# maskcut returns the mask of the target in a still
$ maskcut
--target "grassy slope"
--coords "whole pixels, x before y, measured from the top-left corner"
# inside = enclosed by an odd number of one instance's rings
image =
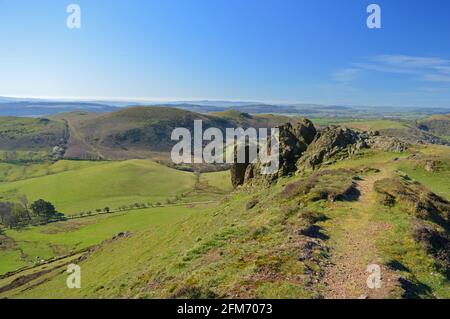
[[[77,170],[83,168],[92,167],[92,166],[104,164],[104,162],[76,161],[72,161],[62,160],[54,163],[52,162],[47,162],[28,164],[20,164],[4,163],[0,163],[0,182],[10,182],[54,174],[73,170]]]
[[[31,266],[36,261],[36,257],[43,259],[47,259],[54,256],[59,256],[97,244],[104,240],[108,239],[120,232],[130,232],[134,233],[143,229],[151,229],[160,225],[169,225],[177,221],[197,212],[198,210],[181,207],[162,207],[160,208],[154,208],[89,217],[37,227],[33,227],[23,230],[6,230],[4,234],[15,241],[15,247],[6,251],[0,249],[0,274],[26,266]]]
[[[123,240],[107,244],[82,263],[83,290],[70,290],[65,287],[65,275],[59,275],[49,282],[24,293],[20,297],[51,297],[55,298],[76,297],[144,297],[169,296],[180,288],[185,287],[200,286],[206,288],[216,286],[215,293],[222,294],[233,291],[237,294],[245,292],[244,278],[260,271],[265,264],[276,261],[277,256],[270,256],[270,250],[285,242],[285,233],[275,231],[263,240],[258,240],[258,229],[272,221],[276,228],[278,217],[276,211],[270,210],[263,212],[259,210],[249,211],[242,209],[249,197],[242,194],[235,194],[231,200],[218,209],[205,209],[177,222],[173,222],[154,228],[149,228]],[[281,279],[274,283],[262,281],[256,288],[258,295],[279,297],[283,295],[293,297],[308,296],[301,285],[291,283]],[[294,264],[285,266],[287,272],[291,266],[296,273],[303,270]]]
[[[65,125],[60,122],[46,119],[30,118],[6,117],[0,117],[0,149],[5,150],[49,150],[56,145],[60,144],[65,135]]]
[[[416,160],[406,161],[401,161],[398,167],[401,171],[405,172],[408,176],[416,180],[437,194],[438,194],[450,201],[450,147],[439,145],[427,145],[425,146],[416,146],[413,150],[419,155]],[[439,165],[435,171],[426,171],[423,164],[428,160],[433,160],[438,161]]]
[[[5,230],[5,234],[15,242],[14,246],[9,249],[0,250],[0,274],[33,264],[37,256],[46,259],[51,257],[64,255],[73,250],[78,250],[96,244],[120,232],[140,230],[156,223],[163,222],[170,223],[179,218],[183,218],[194,212],[198,212],[202,208],[187,209],[181,206],[163,207],[100,215],[71,220],[40,227],[31,227],[24,230]],[[215,184],[208,190],[197,190],[192,187],[192,191],[188,193],[186,197],[180,198],[184,202],[195,202],[214,199],[232,190],[228,171],[201,174],[200,180],[208,185]],[[21,171],[18,166],[14,168],[19,175],[9,175],[24,178],[28,176],[25,172],[33,175],[48,172],[55,174],[62,171],[69,171],[74,174],[81,173],[84,177],[88,177],[82,172],[87,168],[91,168],[112,163],[104,162],[60,161],[54,164],[45,166],[35,164],[34,168]],[[165,178],[173,176],[167,173],[167,168],[143,161],[137,161],[159,171]],[[176,183],[179,171],[168,170],[177,178],[174,182],[173,191],[181,185]],[[88,184],[92,181],[88,179],[84,181]],[[193,175],[188,173],[182,173],[182,176],[186,174]]]
[[[215,188],[220,191],[227,192],[233,191],[232,190],[230,171],[223,171],[221,172],[217,172],[205,173],[201,174],[200,180],[201,182],[205,182],[210,186]]]
[[[181,296],[185,297],[214,295],[220,297],[316,297],[321,291],[321,285],[308,286],[304,279],[305,265],[297,260],[300,252],[298,229],[303,225],[300,216],[303,210],[291,210],[288,203],[280,201],[279,194],[285,184],[294,181],[299,177],[292,177],[281,181],[271,189],[261,188],[251,191],[243,190],[232,194],[217,207],[195,209],[176,220],[167,220],[155,226],[150,223],[134,232],[133,236],[105,244],[79,264],[82,268],[82,289],[68,290],[65,285],[66,274],[55,273],[44,283],[23,292],[17,291],[4,294],[13,297],[38,297],[66,298],[79,297],[138,297],[143,298]],[[378,221],[387,224],[383,237],[374,237],[379,256],[383,262],[398,261],[409,270],[398,273],[415,282],[420,287],[429,287],[419,293],[419,297],[450,297],[450,286],[435,269],[431,257],[426,254],[423,248],[413,241],[410,232],[411,216],[397,207],[389,208],[374,206],[370,208],[370,212],[356,202],[335,202],[320,201],[307,206],[307,210],[319,212],[331,219],[319,223],[331,238],[328,244],[333,253],[337,248],[334,240],[343,234],[339,226],[350,227],[359,220],[350,208],[356,209],[367,220]],[[384,173],[391,174],[406,162],[405,155],[369,152],[350,160],[342,161],[329,168],[369,166],[382,169]],[[258,203],[251,209],[246,209],[247,204],[256,198]],[[0,288],[5,283],[0,280]]]
[[[376,240],[376,245],[385,264],[392,262],[402,267],[396,273],[406,278],[414,284],[412,291],[419,298],[450,298],[450,285],[443,275],[436,271],[433,259],[424,251],[423,247],[414,241],[411,235],[411,227],[414,222],[413,216],[396,205],[391,208],[379,205],[366,208],[372,222],[380,222],[388,225],[388,230]],[[415,147],[409,151],[416,154],[417,160],[407,159],[408,153],[401,154],[389,153],[379,153],[372,155],[358,156],[354,159],[339,162],[333,167],[355,167],[367,165],[395,174],[395,171],[401,171],[433,191],[450,201],[450,168],[450,156],[449,147],[433,145]],[[444,168],[438,172],[429,172],[419,166],[423,159],[440,159],[445,163]],[[344,210],[334,210],[331,216],[339,216],[344,219],[346,226],[352,227],[352,219],[351,212]],[[332,226],[331,236],[337,230]]]
[[[135,203],[162,202],[193,188],[195,180],[192,173],[178,171],[146,160],[130,160],[121,162],[94,162],[88,165],[81,164],[79,169],[75,170],[71,169],[67,171],[51,175],[12,182],[0,184],[0,193],[7,197],[12,197],[20,193],[26,194],[31,201],[41,198],[53,202],[58,210],[68,215],[87,210],[93,210],[107,206],[113,209],[123,205],[127,205]],[[61,162],[61,166],[68,162]],[[52,167],[57,171],[57,167]]]
[[[444,114],[442,115],[434,115],[424,119],[423,119],[417,123],[423,126],[424,126],[430,131],[434,134],[449,141],[450,141],[450,114]]]

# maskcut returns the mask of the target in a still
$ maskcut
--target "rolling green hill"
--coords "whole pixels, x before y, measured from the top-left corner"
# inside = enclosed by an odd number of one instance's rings
[[[0,183],[0,194],[5,198],[13,198],[20,194],[24,194],[31,200],[43,199],[51,201],[60,212],[69,215],[90,210],[101,209],[107,206],[114,210],[122,205],[131,205],[135,203],[162,203],[194,188],[195,178],[192,173],[179,171],[150,161],[142,160],[129,160],[120,162],[86,162],[81,166],[77,161],[78,169],[70,169],[64,172],[7,183]],[[53,166],[49,168],[58,171],[57,167]]]
[[[295,118],[267,115],[252,115],[235,111],[229,111],[218,113],[204,114],[168,107],[154,107],[132,107],[109,113],[98,114],[79,112],[58,115],[57,118],[67,122],[70,130],[70,136],[65,155],[66,158],[73,158],[96,159],[102,158],[115,159],[146,158],[167,158],[167,154],[175,143],[171,138],[172,131],[178,127],[187,128],[193,132],[194,120],[202,120],[204,129],[211,127],[216,127],[222,130],[241,126],[246,127],[272,127],[290,121],[295,121]]]
[[[12,163],[20,162],[41,161],[64,158],[69,159],[95,160],[112,159],[119,160],[140,158],[167,159],[168,153],[175,142],[171,141],[171,132],[179,126],[193,130],[194,120],[202,120],[205,129],[209,127],[216,127],[222,130],[241,126],[246,127],[273,127],[289,121],[296,121],[295,117],[290,117],[270,115],[252,115],[231,110],[219,113],[203,114],[170,107],[150,106],[152,107],[130,107],[107,113],[98,113],[79,111],[55,114],[47,118],[28,118],[0,117],[0,161]]]
[[[177,223],[187,217],[200,212],[201,210],[177,206],[173,207],[150,208],[127,212],[114,213],[88,217],[37,227],[31,227],[25,230],[8,230],[4,232],[13,242],[8,249],[0,249],[0,275],[24,267],[33,266],[37,259],[48,259],[56,256],[60,256],[98,244],[121,232],[136,232],[144,229],[148,230]]]
[[[419,128],[428,132],[430,132],[450,142],[450,113],[445,115],[435,115],[419,121],[418,124]]]
[[[47,257],[55,255],[59,248],[63,253],[74,249],[74,255],[0,279],[0,297],[19,298],[177,298],[275,298],[360,297],[362,292],[370,293],[372,298],[450,298],[450,287],[444,271],[424,245],[416,241],[412,231],[420,221],[409,202],[415,198],[402,197],[396,204],[384,204],[380,194],[382,187],[394,188],[398,180],[417,189],[411,196],[426,198],[421,184],[427,185],[435,173],[431,171],[421,171],[415,182],[400,174],[400,170],[421,164],[432,156],[434,160],[447,161],[448,148],[440,147],[440,153],[423,145],[405,154],[371,151],[335,163],[313,174],[287,177],[268,187],[244,187],[223,198],[221,202],[204,206],[172,207],[145,209],[133,212],[90,217],[19,231],[6,231],[6,235],[23,250],[22,260],[29,262],[37,254]],[[80,264],[82,272],[82,289],[66,289],[65,264],[73,262]],[[372,263],[380,264],[383,276],[383,289],[368,292],[366,266]],[[200,178],[200,184],[210,181],[218,189],[230,187],[225,184],[227,173],[209,173]],[[20,259],[18,250],[6,250],[0,256],[9,264],[3,269],[10,269]],[[446,177],[438,181],[442,187],[450,177],[450,172],[444,166],[439,172]],[[355,190],[351,197],[339,196],[348,192],[349,186]],[[326,199],[323,194],[334,193],[335,200]],[[76,250],[94,244],[99,244],[86,251]],[[121,236],[110,237],[119,232],[126,232]],[[432,220],[427,220],[428,225],[435,225]]]
[[[173,169],[148,160],[99,161],[106,158],[149,157],[166,152],[171,145],[166,141],[172,129],[177,125],[191,127],[195,119],[203,119],[205,126],[270,126],[287,119],[282,116],[262,115],[258,116],[232,111],[204,115],[175,109],[137,107],[106,114],[78,113],[61,114],[51,119],[66,126],[70,131],[66,153],[76,158],[93,158],[97,161],[62,160],[55,162],[25,163],[0,163],[0,200],[11,200],[24,193],[31,201],[41,198],[51,201],[59,211],[71,216],[109,206],[113,212],[82,216],[41,226],[30,226],[20,229],[0,229],[0,297],[15,298],[450,298],[449,272],[450,148],[443,145],[413,144],[393,153],[383,148],[364,148],[354,152],[342,152],[310,170],[298,170],[269,181],[257,175],[233,190],[230,181],[230,172],[192,173]],[[340,123],[361,130],[394,131],[402,135],[421,130],[410,122],[380,119]],[[65,268],[70,262],[80,265],[82,273],[82,289],[67,289]],[[367,286],[367,267],[374,264],[381,266],[383,287],[372,291]],[[283,143],[286,150],[295,144],[295,140]]]
[[[63,122],[51,120],[46,118],[29,118],[7,117],[0,117],[0,162],[16,163],[37,162],[45,161],[52,157],[59,156],[59,151],[63,152],[63,148],[67,141],[68,135],[68,130],[66,126]]]
[[[62,123],[44,118],[37,119],[33,118],[0,117],[0,149],[15,150],[28,150],[45,149],[49,150],[55,146],[64,143],[65,135],[66,134],[65,127]]]

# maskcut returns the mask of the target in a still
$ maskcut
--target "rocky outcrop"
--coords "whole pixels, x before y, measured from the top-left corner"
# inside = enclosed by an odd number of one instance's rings
[[[301,158],[299,158],[296,164],[298,170],[302,171],[310,169],[314,170],[318,166],[326,162],[334,157],[341,157],[345,158],[363,148],[367,147],[366,140],[358,133],[350,129],[334,126],[326,128],[317,134],[315,138]]]
[[[243,184],[258,177],[268,182],[275,180],[280,176],[283,176],[292,173],[296,171],[295,163],[307,149],[309,144],[313,141],[317,132],[313,124],[310,120],[304,119],[293,125],[290,122],[279,126],[279,169],[277,173],[269,175],[261,175],[262,164],[258,162],[253,164],[245,163],[236,163],[232,165],[231,172],[231,177],[233,186],[236,187]]]
[[[297,162],[297,167],[298,171],[313,170],[321,165],[331,163],[335,161],[345,159],[359,152],[361,149],[370,148],[388,152],[403,152],[408,149],[408,144],[395,137],[380,136],[378,132],[360,132],[346,128],[334,126],[330,126],[317,134],[315,139],[309,146],[307,150]]]
[[[249,162],[249,150],[248,146],[246,147],[245,152],[246,155],[244,163],[238,163],[237,158],[238,157],[237,152],[237,146],[235,146],[234,149],[234,164],[232,165],[230,169],[232,186],[235,188],[244,183],[247,169],[252,165]]]
[[[280,158],[280,165],[279,174],[283,176],[296,171],[295,163],[307,149],[309,145],[314,139],[317,133],[316,129],[311,121],[304,119],[303,121],[294,126],[288,123],[279,127],[279,136]]]
[[[231,166],[231,167],[230,171],[231,175],[232,186],[235,188],[244,183],[246,175],[250,174],[246,172],[247,168],[251,164],[247,163],[236,163]]]
[[[311,121],[305,119],[294,125],[289,123],[279,126],[279,169],[275,174],[267,175],[260,175],[262,164],[258,162],[253,164],[246,163],[242,164],[233,164],[231,171],[232,181],[234,188],[250,181],[260,181],[271,182],[278,179],[281,176],[285,176],[295,172],[301,172],[309,170],[314,170],[323,165],[348,158],[357,153],[362,149],[371,148],[383,151],[396,152],[404,152],[409,146],[398,138],[392,137],[380,136],[378,132],[359,132],[348,128],[336,126],[329,126],[318,132]]]
[[[408,148],[408,144],[399,139],[395,137],[381,136],[369,136],[369,138],[367,138],[367,144],[370,148],[377,149],[382,151],[391,152],[403,152],[407,150]]]

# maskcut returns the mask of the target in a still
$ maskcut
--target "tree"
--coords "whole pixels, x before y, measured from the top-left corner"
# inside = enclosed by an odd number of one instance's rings
[[[2,224],[6,227],[10,227],[11,228],[15,227],[15,219],[13,213],[13,203],[7,202],[0,202],[0,220]]]
[[[47,222],[52,218],[58,216],[55,208],[52,203],[46,201],[42,199],[39,199],[31,204],[30,207],[34,215],[38,217],[44,221]]]
[[[18,198],[19,203],[23,206],[24,210],[25,213],[27,217],[29,222],[31,222],[31,217],[28,206],[29,202],[27,196],[25,195],[20,195]]]
[[[28,210],[21,204],[19,203],[13,203],[13,209],[12,211],[13,215],[13,219],[15,223],[15,227],[23,227],[31,222],[31,218],[30,218]]]
[[[0,220],[3,225],[10,228],[16,228],[22,226],[30,222],[29,221],[23,207],[17,203],[5,202],[0,204]]]
[[[0,202],[0,223],[6,226],[6,220],[8,215],[12,210],[12,204],[8,202]]]
[[[108,207],[106,207],[102,210],[106,213],[109,213],[110,212],[110,208]]]

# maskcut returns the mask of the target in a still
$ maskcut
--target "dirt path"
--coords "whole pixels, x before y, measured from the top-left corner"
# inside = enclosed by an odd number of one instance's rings
[[[103,159],[104,157],[98,149],[92,145],[87,142],[84,138],[77,130],[75,126],[71,123],[70,119],[66,119],[65,121],[67,125],[69,132],[69,137],[68,144],[75,144],[79,143],[85,147],[87,151],[88,150],[94,153],[99,159]]]
[[[395,287],[396,283],[395,276],[390,270],[383,266],[374,243],[385,231],[389,230],[390,225],[371,219],[375,213],[375,195],[373,191],[373,186],[376,181],[385,177],[386,173],[379,173],[367,177],[357,183],[357,188],[361,193],[358,201],[350,204],[348,213],[333,218],[330,222],[333,228],[328,227],[331,237],[329,244],[332,248],[331,265],[326,268],[323,281],[325,285],[324,297],[332,299],[351,298],[388,298],[390,293]],[[368,266],[374,264],[379,265],[381,269],[381,289],[370,289],[367,284],[367,280],[370,274],[367,270]]]

